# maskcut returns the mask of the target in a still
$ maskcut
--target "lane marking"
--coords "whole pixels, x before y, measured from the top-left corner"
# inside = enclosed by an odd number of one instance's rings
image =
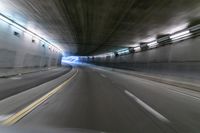
[[[19,80],[23,78],[18,76],[16,77],[12,77],[8,79],[16,80]]]
[[[37,107],[43,103],[56,93],[62,89],[63,89],[63,87],[77,75],[78,71],[78,69],[75,74],[65,81],[54,89],[43,96],[32,103],[20,111],[11,116],[4,120],[0,123],[1,125],[10,126],[14,124],[30,113],[32,111],[37,108]]]
[[[168,90],[172,92],[174,92],[184,96],[187,96],[197,100],[200,100],[200,97],[196,96],[193,94],[192,95],[189,91],[188,93],[180,90],[171,89],[169,88],[165,88]],[[133,75],[128,75],[132,77],[132,76],[138,78],[145,80],[146,80],[156,83],[170,86],[180,88],[186,89],[185,88],[177,86],[173,86],[175,85],[165,83],[153,81],[154,80],[147,79],[140,77],[135,76]],[[95,68],[95,69],[103,71],[107,71],[109,70],[99,68]],[[125,74],[123,75],[127,75],[127,73],[118,71],[117,69],[115,72]],[[191,91],[192,93],[192,90],[188,90]]]
[[[130,97],[134,99],[135,101],[145,109],[157,118],[162,121],[165,122],[169,123],[170,121],[168,119],[158,112],[145,103],[130,92],[128,90],[124,90],[125,94],[126,94]]]
[[[190,97],[197,100],[200,100],[200,97],[198,96],[193,95],[195,94],[190,93],[192,92],[196,93],[195,92],[194,90],[189,90],[186,88],[180,86],[176,86],[172,84],[165,83],[156,81],[149,79],[144,78],[132,75],[130,75],[128,74],[128,76],[139,78],[141,79],[150,81],[155,83],[160,84],[166,85],[178,88],[180,88],[184,89],[188,91],[192,91],[190,92],[185,92],[183,90],[179,90],[171,88],[165,88],[168,90],[172,92],[178,93],[178,94]],[[122,72],[117,70],[114,72],[125,74],[123,75],[127,75],[127,74],[126,72]],[[107,71],[109,70],[97,68],[95,68],[103,71]]]
[[[200,100],[200,97],[196,96],[193,94],[189,94],[186,92],[182,92],[178,90],[167,88],[169,91],[176,93],[181,95],[190,97],[197,100]]]
[[[103,74],[99,74],[103,77],[105,78],[107,77]]]
[[[0,122],[5,120],[12,116],[14,114],[9,114],[11,115],[0,115]]]

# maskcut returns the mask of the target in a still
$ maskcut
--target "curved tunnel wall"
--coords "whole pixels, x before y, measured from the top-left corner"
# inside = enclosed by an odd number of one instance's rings
[[[61,59],[61,54],[49,49],[49,47],[39,40],[20,30],[2,21],[0,21],[0,68],[5,68],[26,67],[42,67],[55,66],[59,64]]]
[[[89,62],[99,65],[125,69],[129,69],[139,71],[151,72],[165,74],[173,74],[183,76],[190,76],[190,75],[194,76],[198,76],[200,71],[200,38],[194,38],[192,39],[186,40],[179,42],[149,50],[127,55],[115,57],[96,59],[90,59]]]

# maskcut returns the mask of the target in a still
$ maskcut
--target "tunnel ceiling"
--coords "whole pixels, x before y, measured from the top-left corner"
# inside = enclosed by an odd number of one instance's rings
[[[200,0],[1,0],[0,5],[0,11],[10,15],[20,21],[26,26],[30,27],[34,30],[43,32],[51,42],[54,42],[60,45],[67,51],[79,55],[86,55],[115,50],[122,47],[127,47],[139,41],[147,41],[153,37],[160,34],[167,34],[184,28],[194,19],[198,19],[200,15]]]

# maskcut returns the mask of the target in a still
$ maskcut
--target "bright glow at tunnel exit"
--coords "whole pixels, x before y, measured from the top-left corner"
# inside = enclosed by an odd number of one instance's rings
[[[78,63],[79,61],[79,57],[77,56],[69,56],[67,57],[62,57],[62,63],[63,65],[67,63],[71,64],[72,63]]]

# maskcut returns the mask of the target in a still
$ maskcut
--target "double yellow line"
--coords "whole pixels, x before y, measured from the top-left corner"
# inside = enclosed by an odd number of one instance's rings
[[[60,85],[55,88],[51,91],[46,94],[29,105],[23,109],[11,116],[7,119],[3,121],[2,121],[1,125],[10,126],[16,123],[17,122],[32,111],[47,100],[48,99],[60,90],[64,88],[64,86],[76,76],[78,72],[78,69],[75,74],[72,74],[74,75],[65,81]]]

